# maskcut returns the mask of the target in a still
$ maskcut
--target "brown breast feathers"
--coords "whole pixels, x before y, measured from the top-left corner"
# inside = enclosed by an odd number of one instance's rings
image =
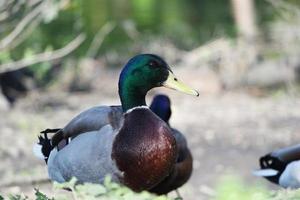
[[[177,158],[177,148],[175,139],[172,135],[171,131],[167,124],[159,118],[148,109],[144,108],[136,108],[125,115],[123,125],[115,139],[113,144],[112,157],[116,162],[119,169],[124,173],[121,181],[132,189],[138,191],[150,189],[160,182],[172,172]]]

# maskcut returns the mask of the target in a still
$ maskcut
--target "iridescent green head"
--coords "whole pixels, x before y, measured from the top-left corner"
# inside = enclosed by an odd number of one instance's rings
[[[119,80],[119,94],[124,112],[131,108],[138,106],[146,105],[145,100],[145,96],[149,90],[155,87],[159,87],[163,86],[178,90],[186,93],[198,96],[199,95],[197,91],[193,90],[179,82],[177,78],[174,75],[169,66],[163,59],[156,55],[150,54],[140,54],[130,59],[123,69],[120,75]]]

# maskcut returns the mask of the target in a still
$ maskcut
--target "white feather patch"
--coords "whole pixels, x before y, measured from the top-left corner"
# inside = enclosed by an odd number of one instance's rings
[[[134,107],[126,111],[126,115],[127,114],[133,111],[133,110],[140,109],[149,109],[149,107],[147,106],[136,106],[138,107]]]
[[[33,154],[38,158],[42,160],[46,159],[45,158],[45,157],[42,152],[42,146],[39,144],[34,144],[33,147]]]
[[[253,175],[260,177],[268,177],[277,175],[279,172],[277,170],[271,169],[261,169],[259,170],[255,170],[251,173],[253,173]]]

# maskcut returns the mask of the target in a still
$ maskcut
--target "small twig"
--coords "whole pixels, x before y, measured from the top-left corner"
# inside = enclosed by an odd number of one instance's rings
[[[28,6],[32,6],[31,7],[36,5],[42,1],[44,0],[32,0],[27,2]]]
[[[19,69],[35,64],[52,60],[55,60],[65,56],[69,54],[77,48],[85,39],[86,38],[84,34],[81,34],[78,36],[73,40],[65,46],[63,48],[56,50],[37,54],[30,58],[25,58],[15,62],[7,63],[0,65],[0,73],[11,71],[13,71]]]
[[[12,0],[8,0],[3,2],[2,3],[0,6],[0,12],[7,11],[5,10],[9,9],[9,7],[11,7],[13,5],[14,1]]]
[[[101,27],[97,33],[92,41],[90,46],[87,52],[87,56],[90,57],[95,57],[105,38],[115,27],[116,26],[115,23],[109,22],[108,22],[103,26]]]
[[[41,13],[46,5],[47,5],[48,1],[45,1],[39,5],[35,8],[28,14],[18,23],[13,31],[8,35],[0,41],[0,50],[2,50],[6,48],[15,38],[19,36],[19,35],[30,22]]]
[[[8,48],[8,50],[14,49],[16,47],[28,38],[35,29],[38,25],[39,26],[42,20],[42,18],[38,17],[34,19],[30,25],[28,25],[28,28],[23,31],[20,35],[20,36],[15,39],[15,40],[11,42]]]
[[[137,29],[134,23],[131,20],[127,20],[123,22],[122,25],[123,28],[126,33],[132,40],[136,40],[140,34]]]
[[[19,3],[16,1],[7,1],[9,0],[5,1],[4,2],[1,6],[0,4],[0,22],[2,22],[2,23],[6,20],[13,16],[15,13],[19,11],[20,7]]]

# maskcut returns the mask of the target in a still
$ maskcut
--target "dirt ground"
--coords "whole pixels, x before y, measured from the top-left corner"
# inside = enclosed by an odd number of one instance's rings
[[[185,200],[208,199],[214,196],[214,189],[220,178],[229,173],[242,177],[244,181],[252,183],[257,182],[276,188],[265,181],[252,176],[251,171],[258,167],[258,158],[273,149],[297,143],[300,141],[300,102],[298,98],[283,94],[257,98],[244,92],[224,92],[213,94],[202,93],[199,98],[189,96],[165,89],[156,89],[147,96],[149,102],[155,93],[165,93],[169,95],[172,101],[173,114],[171,120],[171,125],[183,132],[186,136],[194,158],[194,170],[191,178],[187,184],[180,190]],[[113,73],[108,77],[113,77],[110,84],[102,78],[103,83],[90,93],[69,93],[52,90],[45,92],[35,92],[20,101],[14,109],[10,110],[2,103],[0,107],[1,118],[0,123],[0,193],[4,194],[21,192],[31,197],[34,192],[33,187],[39,187],[41,191],[53,196],[52,186],[47,180],[47,174],[44,162],[34,157],[32,153],[32,146],[39,132],[46,128],[55,128],[64,126],[71,118],[84,109],[97,105],[105,105],[120,104],[117,96],[116,81],[117,75]],[[197,81],[191,80],[192,85],[197,89]]]

